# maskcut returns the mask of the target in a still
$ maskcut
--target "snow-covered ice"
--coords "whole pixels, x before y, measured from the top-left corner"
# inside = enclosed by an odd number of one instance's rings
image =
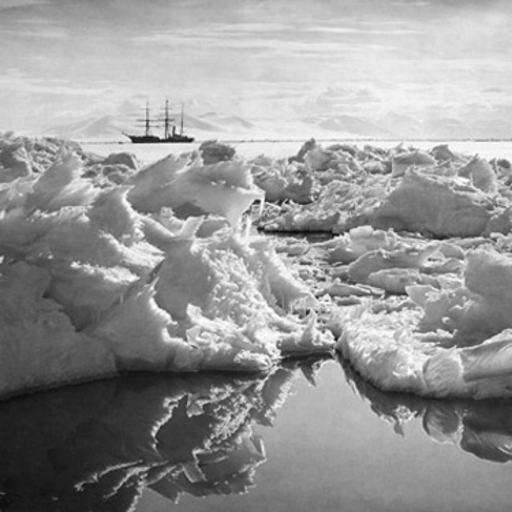
[[[309,205],[284,204],[268,207],[260,226],[267,231],[297,231],[320,230],[339,235],[328,241],[314,244],[314,249],[320,252],[319,260],[327,264],[326,270],[315,284],[318,298],[331,301],[323,305],[331,314],[327,324],[337,337],[337,350],[367,379],[386,390],[406,391],[428,396],[484,398],[509,395],[512,381],[512,325],[507,283],[512,277],[512,261],[508,254],[512,240],[510,233],[510,192],[505,171],[507,162],[454,154],[445,146],[438,146],[427,152],[399,147],[384,151],[373,148],[323,148],[310,142],[302,165],[322,185]],[[332,156],[336,152],[352,157],[355,162],[350,168]],[[300,159],[289,159],[288,165],[296,165]]]
[[[0,190],[0,286],[1,396],[114,374],[127,370],[188,371],[207,369],[265,371],[284,356],[328,351],[334,341],[329,334],[318,330],[314,313],[301,314],[316,301],[310,291],[277,256],[271,240],[251,235],[244,229],[242,215],[255,199],[263,200],[263,192],[252,184],[252,176],[244,162],[224,162],[204,166],[199,154],[166,159],[140,171],[122,163],[105,166],[59,141],[38,142],[42,149],[25,139],[3,139],[3,152],[21,147],[27,165],[6,169],[9,179]],[[199,231],[205,217],[220,217],[228,222],[216,223],[210,236],[199,237]],[[41,172],[32,169],[43,152],[51,157]],[[116,179],[111,181],[112,165],[118,165]],[[119,173],[125,179],[119,185]]]

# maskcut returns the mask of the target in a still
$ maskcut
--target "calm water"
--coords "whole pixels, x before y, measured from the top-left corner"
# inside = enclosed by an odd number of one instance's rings
[[[512,465],[512,405],[511,401],[475,403],[421,400],[407,395],[385,394],[360,381],[333,360],[290,362],[264,377],[212,374],[183,376],[161,375],[136,375],[57,390],[11,400],[0,405],[0,507],[2,511],[72,512],[99,511],[134,512],[265,511],[507,511],[512,499]]]
[[[140,161],[145,164],[151,163],[160,159],[171,153],[176,154],[193,150],[199,147],[200,141],[188,144],[133,144],[129,143],[117,144],[81,144],[85,149],[103,156],[107,156],[111,153],[126,151],[136,154]],[[296,154],[304,141],[284,142],[235,142],[231,143],[236,149],[238,154],[245,158],[253,158],[262,154],[276,158],[288,157]],[[447,143],[452,151],[459,152],[470,155],[478,154],[484,158],[504,158],[512,160],[512,141],[477,142],[473,141],[453,141]],[[386,148],[397,146],[398,141],[362,141],[346,141],[361,148],[366,144]],[[422,149],[428,149],[440,144],[439,142],[425,141],[406,141],[404,147],[412,146]],[[324,141],[318,140],[325,148],[331,144],[344,141]]]

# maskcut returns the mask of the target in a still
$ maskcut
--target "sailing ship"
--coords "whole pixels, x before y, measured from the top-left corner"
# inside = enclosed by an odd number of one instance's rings
[[[194,141],[193,137],[188,136],[183,133],[184,113],[183,104],[181,109],[180,130],[178,132],[174,123],[173,125],[174,119],[169,116],[169,103],[166,99],[165,108],[165,113],[163,121],[164,125],[164,134],[163,138],[151,133],[151,128],[155,121],[150,119],[149,104],[146,102],[145,119],[139,121],[144,121],[145,129],[145,133],[142,135],[138,135],[124,134],[129,137],[132,143],[188,143]]]

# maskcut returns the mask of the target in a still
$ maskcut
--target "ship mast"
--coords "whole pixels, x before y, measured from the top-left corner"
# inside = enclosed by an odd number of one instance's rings
[[[169,138],[169,112],[168,101],[166,98],[165,106],[165,110],[164,129],[164,138],[167,139]]]
[[[150,132],[150,127],[149,108],[149,102],[147,99],[146,103],[146,107],[145,126],[145,133],[146,137],[148,137]]]
[[[183,135],[183,129],[184,119],[183,121],[184,115],[184,107],[182,102],[181,107],[181,114],[180,131],[180,135]]]

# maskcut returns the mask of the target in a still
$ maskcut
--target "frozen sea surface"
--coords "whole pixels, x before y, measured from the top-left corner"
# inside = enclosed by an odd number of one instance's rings
[[[200,146],[200,142],[195,142],[188,144],[154,144],[108,143],[83,143],[82,146],[87,150],[106,157],[111,153],[126,151],[136,154],[140,161],[145,164],[151,163],[172,153],[177,154],[195,149]],[[405,147],[412,146],[419,149],[429,149],[440,144],[448,144],[452,151],[473,155],[477,154],[481,157],[489,159],[496,158],[504,158],[512,160],[512,141],[452,141],[444,142],[419,140],[421,141],[403,141]],[[279,158],[289,157],[297,153],[304,141],[291,141],[271,142],[265,141],[243,142],[235,142],[229,143],[236,148],[238,154],[247,159],[253,158],[262,154],[270,157]],[[352,140],[347,141],[341,140],[318,140],[325,148],[332,144],[345,142],[356,145],[361,148],[366,144],[384,148],[389,148],[399,145],[399,141]]]

